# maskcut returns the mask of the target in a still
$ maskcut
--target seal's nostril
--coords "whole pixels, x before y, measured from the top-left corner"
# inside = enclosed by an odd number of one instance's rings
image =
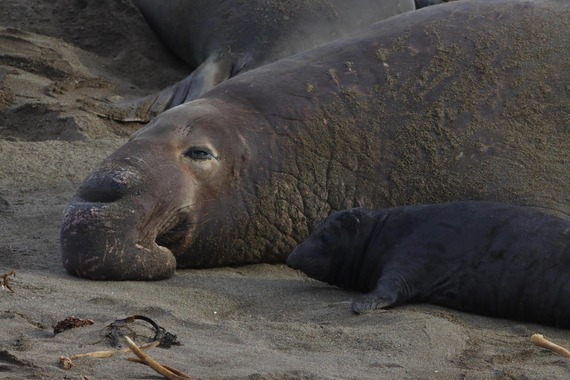
[[[120,199],[125,194],[119,188],[111,186],[112,187],[104,187],[100,186],[96,188],[84,187],[80,187],[78,194],[81,199],[88,202],[92,202],[109,203],[114,202]]]
[[[137,193],[134,189],[140,176],[131,170],[127,169],[120,169],[118,170],[106,170],[98,171],[92,174],[83,182],[78,191],[78,197],[84,201],[91,202],[109,203],[117,201],[126,195]]]

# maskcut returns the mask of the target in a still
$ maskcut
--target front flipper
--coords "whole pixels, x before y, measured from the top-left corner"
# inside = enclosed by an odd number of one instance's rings
[[[387,308],[394,305],[396,299],[395,295],[385,294],[381,294],[376,291],[366,294],[353,301],[352,306],[352,311],[357,314],[361,314],[370,310],[377,309]]]
[[[220,83],[226,80],[230,77],[232,69],[231,57],[226,56],[215,56],[210,58],[203,63],[187,77],[181,81],[157,93],[129,101],[113,105],[94,106],[100,109],[95,112],[103,117],[118,121],[146,123],[161,113],[176,106],[190,101],[199,97]]]
[[[405,302],[415,297],[416,293],[415,288],[409,280],[405,274],[398,270],[392,270],[388,269],[380,278],[375,289],[359,298],[353,301],[352,310],[355,314],[360,314],[370,310],[386,308],[392,307]]]

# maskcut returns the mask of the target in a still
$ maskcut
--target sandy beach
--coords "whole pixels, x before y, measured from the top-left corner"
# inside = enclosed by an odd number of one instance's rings
[[[147,350],[158,361],[200,379],[565,379],[570,377],[570,360],[532,345],[529,337],[536,332],[563,346],[570,347],[570,330],[474,315],[425,304],[416,304],[355,316],[350,310],[351,299],[359,295],[314,281],[283,265],[261,265],[203,270],[179,270],[172,279],[156,282],[93,282],[68,275],[60,262],[59,231],[63,209],[87,174],[142,125],[116,123],[97,116],[89,104],[105,101],[116,102],[156,91],[184,77],[192,70],[165,49],[135,8],[127,0],[1,0],[0,5],[0,274],[15,271],[15,276],[7,276],[9,288],[0,289],[0,379],[158,379],[163,378],[144,365],[126,361],[131,354],[118,354],[109,358],[83,358],[73,360],[75,366],[66,370],[59,367],[59,357],[95,351],[114,350],[106,335],[111,322],[133,315],[145,315],[176,336],[181,345]],[[124,330],[141,345],[154,336],[144,321],[136,321]],[[94,324],[54,334],[53,326],[70,316],[92,320]]]

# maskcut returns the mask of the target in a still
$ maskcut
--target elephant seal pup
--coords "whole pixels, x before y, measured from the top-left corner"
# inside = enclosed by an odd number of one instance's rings
[[[414,0],[330,0],[326,1],[304,0],[290,0],[286,2],[275,0],[197,0],[191,1],[181,0],[158,1],[154,0],[132,0],[156,34],[176,55],[196,69],[181,81],[153,95],[121,105],[107,111],[110,117],[117,120],[143,122],[170,108],[197,98],[218,84],[234,76],[301,51],[309,49],[351,33],[383,19],[415,9]]]
[[[176,268],[200,268],[218,266],[284,262],[291,251],[330,211],[356,207],[375,208],[406,204],[425,204],[474,199],[548,208],[570,216],[570,131],[568,127],[570,68],[570,33],[559,33],[570,28],[570,4],[566,1],[463,0],[397,15],[350,36],[239,75],[219,85],[197,99],[164,112],[137,133],[89,174],[65,209],[61,229],[62,262],[70,274],[100,280],[155,280],[172,276]]]
[[[461,202],[371,210],[357,208],[334,213],[318,226],[308,239],[297,247],[288,257],[287,265],[302,271],[312,278],[349,289],[368,293],[353,302],[352,309],[357,314],[376,308],[388,308],[411,301],[425,302],[474,313],[568,327],[570,322],[570,219],[565,219],[531,208],[488,202],[466,201]]]

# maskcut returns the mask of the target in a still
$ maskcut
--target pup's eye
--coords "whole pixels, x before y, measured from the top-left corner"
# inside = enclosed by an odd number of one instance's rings
[[[322,234],[320,238],[321,242],[321,243],[326,244],[328,241],[329,243],[329,238],[328,234]]]
[[[215,158],[216,158],[211,152],[209,149],[205,148],[192,147],[185,152],[184,155],[185,156],[191,159],[196,160],[209,160]]]

